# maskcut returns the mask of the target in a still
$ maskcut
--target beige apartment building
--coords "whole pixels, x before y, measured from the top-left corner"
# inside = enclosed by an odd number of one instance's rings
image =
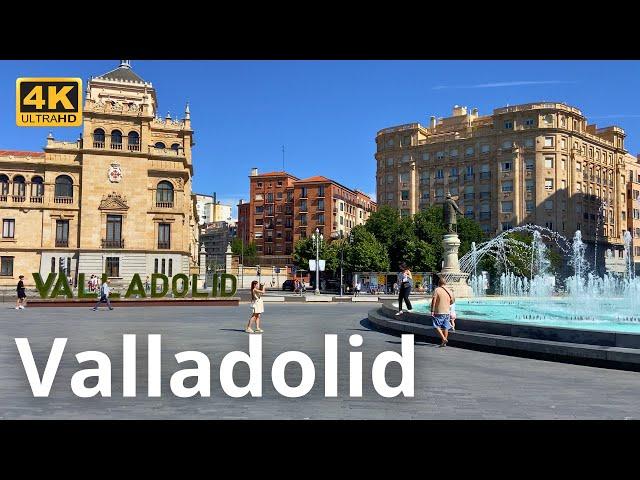
[[[625,131],[617,126],[597,128],[595,124],[590,124],[579,109],[562,103],[545,103],[541,102],[496,108],[491,115],[480,115],[477,108],[468,112],[466,107],[455,106],[450,117],[436,119],[432,116],[428,126],[414,123],[382,129],[376,135],[377,187],[377,204],[395,206],[403,216],[411,215],[432,204],[442,202],[447,192],[451,192],[466,217],[477,220],[486,234],[493,235],[516,226],[529,223],[545,226],[569,238],[579,229],[587,242],[612,246],[620,250],[625,229],[640,236],[640,160],[625,149]],[[640,245],[635,252],[640,255]]]
[[[83,132],[76,141],[57,141],[50,134],[44,152],[0,151],[0,222],[2,229],[0,240],[0,285],[14,285],[22,273],[28,285],[34,284],[30,273],[39,272],[44,276],[62,271],[75,282],[78,273],[93,274],[107,273],[109,277],[128,281],[135,272],[143,277],[155,272],[171,276],[180,273],[197,273],[198,249],[197,217],[192,187],[192,148],[194,144],[188,105],[183,119],[158,116],[158,103],[155,89],[133,71],[128,61],[123,61],[119,67],[103,75],[91,78],[87,84],[83,115]]]

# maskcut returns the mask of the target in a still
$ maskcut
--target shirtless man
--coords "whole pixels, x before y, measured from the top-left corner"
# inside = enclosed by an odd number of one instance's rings
[[[452,327],[450,321],[450,317],[451,305],[455,303],[455,298],[452,291],[446,287],[446,283],[444,277],[439,277],[438,287],[434,291],[431,304],[431,314],[433,317],[433,325],[440,336],[442,340],[440,347],[445,347],[448,342],[448,332]]]

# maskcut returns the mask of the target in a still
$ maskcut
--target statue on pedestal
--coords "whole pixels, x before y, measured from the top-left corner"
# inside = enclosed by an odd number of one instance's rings
[[[447,228],[447,233],[457,233],[457,217],[456,213],[463,215],[463,213],[453,199],[450,192],[447,192],[446,199],[444,205],[444,222]]]

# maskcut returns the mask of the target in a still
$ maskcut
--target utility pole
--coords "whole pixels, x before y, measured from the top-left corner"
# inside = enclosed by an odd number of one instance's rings
[[[285,147],[286,146],[282,145],[282,170],[285,171]]]
[[[323,240],[323,236],[320,232],[319,228],[315,228],[315,232],[312,236],[316,249],[316,282],[314,294],[318,295],[320,294],[319,283],[319,251],[320,245]]]

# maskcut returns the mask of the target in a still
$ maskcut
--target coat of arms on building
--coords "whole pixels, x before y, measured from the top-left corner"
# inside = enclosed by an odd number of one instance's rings
[[[126,198],[115,192],[114,192],[103,197],[99,206],[99,210],[128,210],[129,208]]]
[[[122,177],[122,171],[119,164],[115,163],[112,163],[109,169],[108,174],[109,181],[112,183],[118,183],[121,181]]]

